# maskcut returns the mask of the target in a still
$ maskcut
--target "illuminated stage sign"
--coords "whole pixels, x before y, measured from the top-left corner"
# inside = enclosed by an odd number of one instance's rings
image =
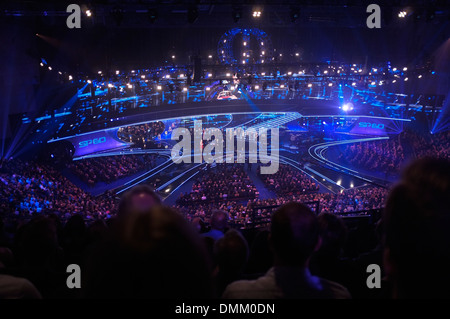
[[[363,122],[359,122],[359,127],[362,128],[370,128],[378,130],[383,130],[385,127],[386,126],[382,123]]]
[[[83,141],[82,141],[78,143],[80,149],[81,148],[86,147],[92,144],[94,145],[104,143],[106,142],[106,137],[99,137],[101,138],[96,138]]]
[[[401,133],[401,123],[395,119],[380,118],[374,117],[360,117],[355,123],[349,133],[368,135],[382,136],[386,136],[391,133],[397,133],[399,129]]]
[[[74,157],[77,157],[112,149],[116,149],[130,145],[130,143],[125,142],[121,140],[117,137],[117,133],[118,129],[112,129],[98,132],[94,132],[90,134],[85,134],[81,136],[75,136],[68,139],[73,145],[75,149]]]

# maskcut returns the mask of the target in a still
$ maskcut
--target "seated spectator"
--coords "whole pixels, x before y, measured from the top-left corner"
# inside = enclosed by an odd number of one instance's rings
[[[212,289],[210,263],[201,239],[190,224],[177,212],[169,208],[158,206],[143,212],[130,212],[124,217],[125,231],[123,235],[105,243],[94,249],[86,261],[83,287],[85,298],[148,298],[155,299],[210,298],[212,294]]]
[[[319,185],[315,183],[313,179],[308,176],[304,173],[287,165],[281,164],[279,170],[274,174],[268,175],[264,175],[258,174],[268,189],[273,191],[279,196],[299,194],[317,192],[319,189]]]
[[[236,280],[242,279],[244,269],[248,259],[249,251],[248,244],[245,238],[236,230],[233,229],[226,232],[224,236],[215,243],[214,252],[215,258],[217,265],[217,272],[215,276],[217,296],[221,296],[227,285]]]
[[[328,213],[320,213],[318,219],[320,232],[321,244],[320,248],[315,252],[311,261],[311,272],[316,275],[327,279],[343,283],[343,276],[345,273],[345,269],[342,264],[340,258],[343,250],[347,235],[347,228],[341,218],[335,215]]]
[[[393,188],[387,201],[384,214],[385,230],[384,236],[385,240],[384,263],[386,272],[393,286],[392,298],[450,298],[450,276],[448,271],[450,266],[450,163],[448,159],[423,158],[414,162],[404,171],[400,183]]]
[[[219,210],[212,213],[210,224],[211,224],[211,230],[207,232],[202,234],[205,237],[210,237],[214,239],[215,240],[217,240],[223,237],[228,224],[228,213]]]
[[[41,295],[34,285],[28,280],[24,278],[20,278],[4,274],[0,274],[0,299],[42,299]]]
[[[288,203],[277,210],[272,217],[270,242],[273,248],[275,258],[274,265],[265,275],[255,280],[246,280],[234,282],[227,287],[223,295],[224,298],[238,299],[291,298],[321,299],[325,298],[334,299],[343,298],[348,299],[350,295],[346,288],[334,282],[311,275],[308,266],[312,253],[320,247],[319,226],[317,219],[307,206],[297,203]]]
[[[128,212],[132,211],[143,212],[147,211],[153,207],[161,204],[162,202],[160,198],[149,186],[145,185],[137,185],[131,189],[123,195],[119,204],[118,213],[119,217],[126,215]]]

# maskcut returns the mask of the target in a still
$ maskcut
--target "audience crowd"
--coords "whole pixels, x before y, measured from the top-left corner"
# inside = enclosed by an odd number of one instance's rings
[[[157,137],[164,132],[165,127],[164,122],[158,121],[156,122],[151,122],[139,125],[128,126],[119,128],[117,135],[121,139],[127,142],[132,143],[145,149],[147,145],[151,145],[153,140]]]
[[[87,219],[108,218],[115,209],[112,192],[107,192],[103,195],[98,197],[94,197],[77,187],[66,178],[57,170],[47,165],[39,164],[35,162],[26,162],[16,159],[2,163],[0,170],[0,213],[18,217],[30,218],[33,214],[54,213],[64,220],[66,220],[76,214],[83,214],[83,217]]]
[[[405,159],[405,155],[401,143],[396,139],[385,140],[368,142],[363,142],[352,144],[348,144],[338,158],[339,163],[346,162],[357,168],[362,168],[371,171],[383,172],[390,174],[398,172]]]
[[[67,165],[71,172],[77,176],[81,180],[89,186],[93,186],[99,182],[110,183],[122,178],[136,173],[145,169],[150,169],[156,166],[156,160],[157,156],[153,154],[133,155],[118,155],[114,156],[90,158],[72,162]]]
[[[212,210],[207,223],[199,215],[189,221],[172,208],[162,206],[161,200],[149,187],[141,185],[133,188],[123,195],[117,208],[117,214],[106,222],[100,219],[87,223],[78,211],[65,221],[55,213],[36,213],[30,220],[16,224],[2,214],[0,221],[0,298],[50,299],[55,298],[142,298],[157,299],[176,298],[273,299],[426,298],[450,298],[447,287],[450,282],[448,271],[450,256],[449,214],[450,196],[450,162],[446,159],[425,158],[415,162],[404,171],[400,180],[388,194],[370,188],[352,190],[324,200],[335,200],[336,207],[348,205],[347,198],[352,198],[351,202],[373,205],[365,196],[387,198],[383,215],[376,224],[360,224],[352,226],[335,214],[322,211],[318,216],[306,205],[299,203],[299,195],[312,199],[319,194],[294,195],[280,206],[268,218],[267,227],[252,232],[234,229],[231,224],[232,219],[226,206]],[[33,179],[27,182],[29,192],[44,191],[55,183],[67,192],[56,172],[45,166],[15,161],[16,176],[7,181],[5,173],[12,168],[11,162],[4,163],[1,168],[2,183],[7,186],[14,181],[23,186],[21,179]],[[68,289],[66,267],[74,262],[83,269],[81,289]],[[369,264],[381,265],[381,289],[369,289],[368,284],[373,282],[366,270]],[[2,196],[8,193],[9,187],[2,187]],[[37,177],[45,183],[35,184]],[[349,253],[357,245],[360,249]],[[66,198],[68,202],[77,200]]]
[[[243,168],[244,164],[230,165],[222,163],[201,172],[196,179],[192,188],[192,192],[185,194],[181,193],[177,203],[179,204],[206,201],[222,201],[232,199],[245,199],[258,197],[259,193],[251,180]]]
[[[440,133],[425,135],[418,134],[413,131],[406,131],[403,133],[405,138],[412,146],[414,151],[417,158],[420,158],[430,156],[438,158],[450,158],[450,131]]]
[[[269,174],[263,175],[261,174],[259,175],[264,184],[265,184],[266,188],[275,192],[277,196],[290,195],[295,195],[319,191],[319,185],[315,183],[313,179],[309,177],[304,173],[288,165],[281,164],[278,170],[275,174],[267,175]]]
[[[186,202],[178,203],[174,207],[182,213],[188,220],[192,220],[196,218],[201,218],[207,223],[211,216],[211,212],[215,210],[224,210],[229,213],[230,223],[239,228],[243,229],[253,227],[253,223],[257,224],[257,227],[264,227],[269,221],[274,208],[293,201],[296,202],[306,203],[314,212],[317,208],[320,212],[336,214],[339,213],[348,213],[380,209],[383,207],[389,190],[378,187],[362,187],[360,188],[349,189],[337,194],[329,193],[317,193],[277,196],[277,198],[263,199],[256,198],[242,201],[231,200],[219,202]]]

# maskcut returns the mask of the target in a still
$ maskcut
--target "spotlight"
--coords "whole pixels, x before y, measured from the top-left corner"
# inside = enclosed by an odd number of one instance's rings
[[[88,10],[85,11],[85,13],[87,17],[91,17],[92,15],[92,11],[88,9]]]
[[[162,90],[162,86],[158,85],[157,88],[157,90]]]
[[[352,103],[346,103],[342,106],[342,110],[346,112],[353,110],[353,108],[354,108]]]
[[[407,12],[405,11],[401,11],[398,13],[398,17],[401,18],[405,18],[407,16]]]
[[[312,88],[312,84],[310,82],[308,85],[308,88]]]
[[[262,11],[261,13],[261,9],[257,8],[254,8],[253,11],[253,17],[256,18],[257,18],[261,17]]]
[[[188,9],[187,20],[188,18],[188,23],[193,24],[198,18],[198,10],[196,6],[192,6]]]
[[[209,55],[208,58],[211,59],[212,59],[212,55]]]
[[[206,87],[206,91],[210,91],[210,87]]]
[[[69,77],[70,82],[73,78],[70,74]]]
[[[187,92],[188,90],[185,86],[183,89],[184,92]]]
[[[333,83],[329,83],[328,85],[329,87],[333,86]]]
[[[255,87],[255,90],[259,90],[259,86],[257,84]]]
[[[175,59],[175,57],[176,56],[172,55],[172,59]]]
[[[152,24],[156,21],[158,17],[158,13],[156,9],[153,8],[148,10],[148,17],[150,21]]]
[[[132,84],[129,84],[127,85],[128,89],[132,89],[133,88]]]

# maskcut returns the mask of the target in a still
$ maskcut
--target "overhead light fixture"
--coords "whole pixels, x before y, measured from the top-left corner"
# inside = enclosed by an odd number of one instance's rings
[[[150,21],[152,24],[157,20],[158,16],[158,11],[156,9],[152,8],[148,10],[148,17]]]
[[[116,7],[111,10],[111,14],[113,18],[116,23],[117,26],[120,26],[123,20],[124,16],[124,11],[123,9],[119,7]]]
[[[259,8],[254,8],[253,10],[253,14],[252,14],[254,18],[260,18],[262,13],[262,10]]]
[[[196,6],[190,6],[188,10],[187,17],[188,23],[192,24],[196,22],[198,18],[198,10]]]
[[[401,11],[398,13],[398,17],[401,18],[405,18],[407,16],[407,12],[405,11]]]
[[[353,110],[353,108],[354,108],[352,103],[346,103],[342,106],[342,110],[346,112]]]
[[[435,19],[436,11],[436,9],[432,7],[429,7],[427,10],[426,21],[429,22]]]
[[[296,21],[300,16],[300,12],[299,8],[296,8],[292,7],[290,13],[291,22],[293,23],[297,22]]]
[[[242,9],[239,7],[234,7],[232,13],[233,20],[236,24],[242,17]]]

